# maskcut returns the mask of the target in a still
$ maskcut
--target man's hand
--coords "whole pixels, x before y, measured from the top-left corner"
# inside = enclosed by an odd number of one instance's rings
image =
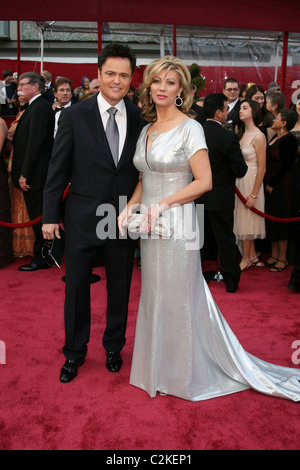
[[[20,187],[23,191],[27,191],[31,188],[30,187],[27,183],[27,178],[26,178],[21,175],[19,179],[19,183]]]
[[[61,238],[59,231],[59,224],[43,224],[42,226],[42,230],[44,239],[49,240],[53,240],[55,235],[56,238]]]

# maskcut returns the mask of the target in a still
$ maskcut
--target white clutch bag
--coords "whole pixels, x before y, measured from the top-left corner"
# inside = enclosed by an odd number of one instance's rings
[[[156,221],[154,229],[150,233],[143,228],[140,224],[144,214],[139,214],[135,213],[127,221],[126,225],[129,232],[137,234],[151,236],[151,234],[164,238],[171,238],[173,231],[169,225],[167,219],[161,216]]]

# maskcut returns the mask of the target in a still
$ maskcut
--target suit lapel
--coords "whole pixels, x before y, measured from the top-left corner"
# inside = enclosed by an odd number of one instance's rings
[[[36,102],[42,98],[42,96],[40,96],[29,105],[27,107],[21,116],[19,120],[15,130],[14,137],[14,139],[18,131],[19,128],[20,130],[20,123],[23,123],[21,122],[26,121],[26,119],[31,111],[33,106],[34,106]]]
[[[20,131],[22,127],[22,123],[25,122],[26,122],[26,117],[28,116],[29,112],[29,106],[22,114],[15,129],[15,131],[13,137],[13,141],[15,140],[17,135]]]
[[[134,114],[131,109],[130,105],[128,104],[126,100],[124,100],[126,109],[127,117],[127,123],[126,136],[122,152],[119,160],[118,167],[118,168],[127,161],[127,156],[130,155],[128,151],[131,145],[135,138],[136,127],[133,124],[133,118]]]
[[[98,106],[97,100],[97,96],[86,100],[86,107],[82,108],[82,111],[84,118],[88,125],[89,129],[97,142],[102,154],[111,161],[114,166],[113,158],[111,154],[105,131],[103,125]]]

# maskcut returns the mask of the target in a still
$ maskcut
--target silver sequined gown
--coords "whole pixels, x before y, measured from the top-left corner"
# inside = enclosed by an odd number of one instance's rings
[[[267,363],[245,352],[223,317],[210,292],[203,278],[200,262],[199,247],[193,246],[192,236],[195,230],[193,222],[195,211],[193,202],[170,210],[169,219],[174,231],[171,239],[141,239],[142,287],[137,322],[133,358],[130,379],[131,384],[144,390],[153,398],[157,391],[192,401],[204,400],[252,388],[263,393],[296,401],[300,401],[300,370],[287,368]],[[158,136],[146,153],[147,125],[142,131],[137,146],[134,163],[142,175],[143,193],[142,204],[148,207],[156,203],[165,197],[182,189],[191,182],[193,177],[189,163],[189,159],[197,150],[206,148],[205,138],[201,125],[188,117],[175,128]]]

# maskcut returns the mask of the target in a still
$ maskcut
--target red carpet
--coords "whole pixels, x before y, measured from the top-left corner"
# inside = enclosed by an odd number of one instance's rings
[[[251,390],[203,402],[193,403],[169,396],[150,399],[146,393],[129,385],[128,383],[140,286],[140,273],[135,267],[133,279],[127,339],[127,343],[123,351],[124,366],[119,374],[113,375],[106,370],[102,341],[105,317],[105,276],[103,268],[96,268],[94,272],[101,275],[102,280],[92,286],[92,332],[86,364],[80,369],[78,377],[70,384],[59,384],[59,373],[64,360],[61,350],[64,340],[63,315],[64,283],[60,280],[65,271],[54,268],[34,273],[17,272],[17,267],[25,260],[17,260],[14,264],[0,271],[1,303],[0,340],[6,344],[6,364],[0,364],[0,450],[7,450],[162,450],[286,450],[299,449],[299,404],[262,395]],[[300,367],[292,363],[292,342],[300,339],[300,319],[299,315],[300,295],[286,289],[292,267],[281,273],[270,273],[267,268],[254,267],[242,274],[239,291],[234,294],[227,294],[223,283],[210,282],[209,286],[226,319],[247,351],[265,360],[290,367]]]

